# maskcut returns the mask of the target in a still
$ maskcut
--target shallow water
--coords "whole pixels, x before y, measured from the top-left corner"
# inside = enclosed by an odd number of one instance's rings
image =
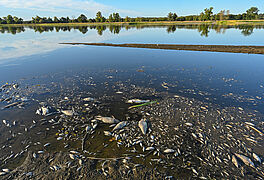
[[[178,29],[174,32],[168,34],[165,27],[149,28],[121,30],[119,34],[113,34],[107,29],[102,35],[98,35],[96,29],[91,29],[84,35],[77,30],[68,32],[46,32],[40,33],[26,28],[25,31],[14,35],[6,33],[0,35],[4,39],[0,43],[1,50],[0,79],[0,85],[19,83],[19,88],[7,90],[0,92],[0,98],[5,99],[9,97],[14,98],[8,102],[0,102],[0,130],[2,137],[0,155],[6,158],[12,151],[16,154],[30,144],[30,150],[41,150],[42,145],[48,142],[55,143],[47,152],[62,151],[65,144],[57,142],[55,133],[60,131],[61,125],[53,125],[41,122],[46,118],[35,114],[40,102],[46,102],[50,105],[60,109],[59,105],[64,108],[73,108],[81,114],[79,118],[92,118],[97,115],[114,116],[119,119],[124,120],[128,117],[137,122],[143,116],[141,112],[128,111],[129,105],[124,102],[129,98],[138,98],[162,101],[168,97],[176,95],[221,108],[242,108],[248,111],[259,113],[257,123],[259,128],[263,127],[263,120],[261,116],[264,112],[264,70],[263,55],[256,55],[225,53],[160,50],[105,47],[57,45],[61,42],[109,42],[120,43],[124,42],[198,44],[246,44],[263,45],[263,29],[254,29],[254,33],[249,36],[243,36],[239,29],[226,29],[225,34],[218,34],[212,29],[208,37],[200,36],[196,29]],[[91,141],[94,146],[88,149],[102,156],[116,155],[112,153],[118,152],[114,143],[109,147],[113,148],[101,152],[102,144],[106,139],[96,135],[95,142]],[[22,109],[15,107],[5,109],[1,108],[12,102],[18,101],[22,96],[28,99]],[[97,99],[99,104],[89,104],[90,110],[77,109],[84,106],[81,99],[88,96]],[[2,168],[7,166],[12,169],[22,162],[24,155],[22,159],[8,161],[7,165],[0,164]],[[19,124],[10,128],[5,126],[1,121],[5,119],[12,123],[15,121]],[[263,139],[260,138],[258,147],[250,147],[260,153],[258,148],[263,146]],[[80,142],[76,143],[69,142],[71,148],[80,148]],[[101,125],[98,130],[99,135],[104,130],[109,130],[109,128]],[[70,102],[58,103],[69,96]],[[57,120],[57,114],[47,118]],[[78,130],[76,133],[78,138],[82,131]],[[12,138],[12,132],[17,135]],[[135,87],[142,88],[135,91]],[[118,90],[124,94],[117,94]],[[264,156],[263,151],[259,156]],[[17,134],[22,133],[23,137]]]

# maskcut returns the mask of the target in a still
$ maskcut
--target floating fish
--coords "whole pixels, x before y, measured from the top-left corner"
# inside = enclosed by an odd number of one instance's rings
[[[48,114],[49,114],[49,108],[47,107],[43,107],[41,108],[42,112],[42,116],[43,114],[44,116]]]
[[[165,152],[163,153],[174,153],[176,151],[172,149],[167,149],[163,151]]]
[[[143,119],[139,121],[138,124],[138,125],[141,130],[143,134],[146,134],[148,129],[148,124],[146,119]]]
[[[71,150],[70,153],[75,154],[79,154],[79,152],[77,151]]]
[[[0,176],[6,175],[8,173],[4,172],[0,172]]]
[[[74,111],[72,110],[62,110],[61,112],[66,115],[69,116],[73,116],[74,115]]]
[[[94,101],[94,98],[88,97],[86,98],[84,98],[83,101]]]
[[[153,147],[147,147],[145,150],[148,151],[156,149]]]
[[[253,162],[252,163],[251,159],[243,155],[235,153],[235,155],[243,161],[243,163],[247,165],[248,166],[250,166],[254,168],[255,166]]]
[[[261,160],[257,154],[254,153],[252,154],[254,159],[260,163],[261,163]]]
[[[97,116],[96,119],[102,121],[104,123],[111,124],[115,124],[121,122],[113,117],[105,117]]]
[[[7,173],[11,171],[8,169],[2,169],[2,171]]]
[[[70,154],[69,153],[70,158],[74,160],[75,160],[76,157],[74,156],[76,155]]]
[[[185,125],[190,126],[190,127],[194,125],[191,123],[185,123]]]
[[[107,136],[111,136],[112,134],[112,133],[108,131],[104,131],[104,135]]]
[[[239,164],[235,156],[233,154],[232,156],[232,161],[234,165],[238,168],[239,166]]]
[[[127,121],[123,121],[121,122],[120,122],[114,127],[112,131],[114,131],[120,129],[121,129],[127,125]]]
[[[44,147],[46,147],[50,145],[50,143],[46,143],[45,145],[44,143]]]
[[[88,132],[92,129],[91,126],[87,125],[89,126],[86,126],[85,130],[87,131],[85,132]]]

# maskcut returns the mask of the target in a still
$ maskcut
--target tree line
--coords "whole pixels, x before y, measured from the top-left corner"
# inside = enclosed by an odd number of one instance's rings
[[[108,16],[110,17],[104,17],[100,11],[97,12],[95,18],[88,18],[83,14],[76,18],[74,16],[70,18],[68,17],[44,17],[37,16],[28,21],[25,21],[21,18],[14,16],[9,15],[6,17],[0,18],[0,24],[32,24],[55,23],[84,23],[107,22],[144,22],[167,21],[206,21],[210,20],[212,21],[235,20],[249,20],[264,19],[264,13],[259,14],[259,9],[256,7],[252,7],[244,13],[240,14],[230,14],[230,10],[222,10],[214,15],[213,11],[213,7],[204,9],[199,15],[178,16],[176,13],[169,12],[167,17],[127,17],[123,18],[117,13],[113,13]]]
[[[183,16],[178,17],[177,14],[173,13],[169,13],[168,16],[167,15],[169,21],[215,21],[234,20],[259,20],[264,19],[264,13],[260,14],[259,13],[259,9],[256,7],[252,7],[248,9],[245,13],[239,14],[230,14],[230,11],[228,10],[222,10],[219,12],[215,14],[213,12],[213,7],[212,7],[204,9],[199,15],[195,15]]]

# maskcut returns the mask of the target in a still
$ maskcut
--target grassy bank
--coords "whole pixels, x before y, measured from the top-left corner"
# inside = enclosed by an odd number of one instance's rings
[[[225,25],[264,25],[264,20],[228,20],[224,21],[167,21],[147,22],[113,22],[93,23],[54,23],[34,24],[0,24],[0,26],[13,26],[17,27],[24,26],[90,26],[109,25],[185,25],[198,24],[196,25],[202,24],[206,24]]]

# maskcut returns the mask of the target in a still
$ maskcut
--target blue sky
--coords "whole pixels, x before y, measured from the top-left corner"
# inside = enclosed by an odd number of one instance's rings
[[[201,1],[195,0],[158,0],[160,1],[152,0],[132,0],[128,1],[124,0],[0,0],[0,17],[5,16],[9,14],[21,17],[24,19],[31,19],[31,17],[36,15],[43,16],[49,16],[51,17],[56,16],[60,17],[62,16],[77,17],[82,13],[89,17],[94,17],[97,11],[102,11],[103,15],[106,16],[113,12],[119,12],[123,16],[130,16],[134,17],[139,16],[166,16],[168,12],[175,12],[179,15],[199,14],[203,9],[211,6],[214,7],[214,13],[218,12],[223,9],[228,10],[232,13],[236,14],[245,12],[249,7],[255,6],[259,8],[260,12],[264,12],[264,0],[205,0]]]

